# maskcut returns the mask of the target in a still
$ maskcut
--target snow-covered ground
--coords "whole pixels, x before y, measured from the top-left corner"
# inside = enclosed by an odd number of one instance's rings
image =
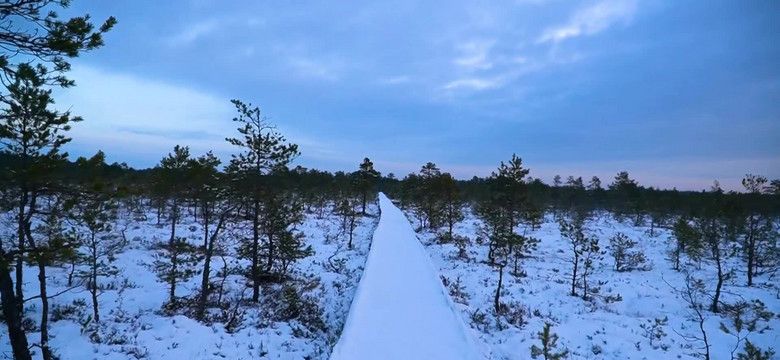
[[[570,296],[571,252],[566,241],[561,238],[557,223],[549,215],[541,228],[527,233],[542,240],[537,250],[533,252],[533,257],[521,260],[520,265],[525,276],[513,276],[509,270],[505,272],[501,302],[508,305],[511,316],[502,316],[499,321],[493,314],[493,299],[498,279],[497,270],[485,263],[489,247],[474,243],[480,222],[472,214],[457,227],[456,234],[472,238],[468,260],[458,258],[458,249],[453,245],[436,243],[434,234],[426,231],[419,235],[444,280],[449,286],[462,316],[474,328],[480,331],[480,338],[491,348],[493,359],[521,360],[529,359],[531,345],[541,346],[536,336],[546,322],[552,322],[552,331],[559,335],[559,348],[568,347],[571,359],[696,359],[695,353],[700,352],[700,343],[687,341],[680,335],[699,335],[698,324],[691,321],[691,311],[675,289],[684,289],[685,275],[672,269],[667,255],[670,233],[664,229],[652,237],[648,235],[648,228],[629,226],[604,217],[586,224],[591,232],[599,236],[601,249],[606,249],[609,237],[620,231],[638,242],[638,247],[654,267],[649,271],[615,272],[610,254],[605,255],[593,277],[593,282],[602,281],[601,294],[622,295],[622,301],[593,305],[577,297]],[[777,280],[762,276],[756,279],[756,286],[746,287],[744,271],[737,271],[734,277],[724,285],[723,302],[759,299],[775,314],[780,313]],[[720,321],[730,325],[728,320],[705,311],[707,332],[713,360],[730,359],[736,338],[719,330]],[[780,351],[780,319],[776,317],[767,324],[772,328],[762,334],[754,333],[749,336],[750,341],[764,349],[771,347]],[[640,326],[668,316],[668,325],[661,327],[667,335],[650,343]],[[716,274],[713,265],[705,263],[693,274],[705,280],[710,292],[714,289]],[[745,269],[740,259],[732,259],[728,268]],[[478,320],[480,314],[485,314],[484,321]],[[412,215],[408,214],[409,219],[416,223]]]
[[[334,348],[331,360],[398,360],[476,360],[484,358],[468,327],[455,309],[449,295],[439,279],[438,273],[403,213],[384,195],[380,194],[381,219],[374,235],[370,253],[341,338]]]
[[[81,302],[76,313],[59,316],[50,326],[50,345],[62,359],[105,359],[114,360],[137,359],[326,359],[343,326],[367,256],[372,234],[378,220],[378,208],[373,204],[368,211],[372,216],[362,218],[355,231],[354,250],[347,249],[348,234],[341,233],[341,220],[338,216],[326,214],[322,219],[310,213],[300,229],[306,236],[305,243],[313,247],[314,255],[299,261],[293,268],[296,288],[302,289],[302,298],[313,303],[316,314],[324,323],[325,331],[310,331],[298,321],[276,321],[268,317],[268,304],[281,298],[280,292],[272,286],[264,286],[259,305],[244,304],[244,321],[229,330],[222,324],[205,325],[185,316],[164,316],[159,312],[168,295],[167,285],[160,282],[150,267],[154,261],[154,251],[149,249],[151,245],[169,239],[169,226],[157,226],[155,214],[148,213],[148,221],[130,221],[125,234],[129,244],[111,262],[121,270],[117,277],[99,279],[106,288],[99,297],[101,318],[99,342],[90,341],[88,326],[83,326],[91,312],[90,293],[81,286],[50,299],[51,309]],[[223,268],[223,259],[230,266],[247,264],[237,258],[235,238],[230,232],[247,231],[236,228],[226,232],[225,257],[215,256],[212,266],[212,277]],[[246,279],[241,275],[230,275],[226,285],[226,296],[232,300],[251,297],[251,289],[247,290]],[[68,268],[50,268],[48,272],[49,294],[56,294],[67,289]],[[191,218],[187,218],[177,229],[177,234],[189,237],[193,244],[202,244],[202,228]],[[25,271],[25,297],[38,295],[37,268],[29,267]],[[178,286],[177,296],[188,296],[199,289],[200,275]],[[12,357],[4,324],[0,329],[0,359]],[[38,323],[40,316],[39,300],[26,302],[26,316]],[[39,342],[39,332],[31,331],[27,333],[30,343]],[[131,217],[123,215],[118,229]],[[33,347],[36,360],[41,358],[40,351]]]
[[[645,228],[623,224],[604,216],[587,224],[589,231],[599,237],[603,250],[614,233],[621,232],[634,239],[653,267],[650,271],[616,272],[609,254],[599,261],[592,283],[602,282],[601,295],[620,295],[623,301],[591,303],[570,295],[571,254],[567,242],[561,238],[557,223],[549,216],[539,229],[527,233],[542,240],[532,257],[520,260],[521,275],[506,270],[501,300],[508,310],[497,317],[492,309],[498,276],[495,269],[486,263],[488,246],[472,242],[468,249],[468,259],[459,258],[455,245],[435,243],[435,233],[416,234],[425,247],[418,246],[408,222],[383,198],[383,214],[370,257],[368,250],[378,217],[365,217],[355,232],[355,249],[346,249],[346,234],[340,234],[340,220],[336,215],[308,216],[301,228],[316,254],[294,265],[295,284],[325,327],[315,331],[298,321],[279,321],[269,317],[268,308],[283,297],[278,288],[264,287],[260,306],[245,303],[242,323],[227,328],[221,323],[205,325],[184,316],[165,316],[158,312],[167,298],[167,288],[150,269],[155,257],[150,245],[168,239],[169,228],[157,226],[151,213],[148,221],[134,222],[125,214],[127,246],[112,261],[121,271],[117,277],[102,278],[100,341],[90,341],[90,326],[85,324],[90,312],[90,295],[82,286],[52,298],[51,346],[64,359],[327,359],[335,343],[334,360],[377,359],[412,359],[412,354],[428,354],[425,359],[445,358],[450,359],[485,357],[494,360],[529,360],[531,345],[539,345],[536,335],[547,321],[553,324],[552,331],[560,335],[559,348],[568,347],[571,359],[695,359],[701,343],[685,341],[684,335],[698,335],[698,324],[691,321],[691,311],[676,290],[684,288],[684,275],[672,269],[667,254],[670,233],[662,229],[652,238]],[[734,258],[727,267],[739,270],[724,286],[723,302],[759,299],[774,313],[780,313],[777,281],[761,275],[753,287],[746,287],[741,259]],[[727,320],[705,310],[706,326],[713,360],[729,359],[736,339],[718,329],[721,321],[729,324]],[[776,317],[766,324],[772,329],[749,335],[750,341],[763,348],[780,348],[780,320]],[[68,268],[50,268],[48,273],[49,295],[66,290]],[[231,275],[225,284],[230,299],[248,298],[246,279],[242,275]],[[236,257],[236,243],[227,241],[224,256],[214,258],[213,272],[220,271],[225,260],[230,266],[247,264]],[[202,240],[200,226],[189,218],[176,230],[198,245]],[[651,343],[641,326],[666,317],[669,323],[660,327],[667,334]],[[456,234],[476,239],[480,222],[471,215],[456,227]],[[715,277],[714,266],[705,262],[695,273],[712,291]],[[37,268],[26,268],[25,285],[26,297],[37,295]],[[199,288],[199,276],[179,285],[178,296],[193,294]],[[11,358],[5,327],[0,328],[0,358]],[[27,302],[27,317],[37,323],[40,313],[38,299]],[[370,259],[355,304],[351,305],[368,255]],[[69,314],[61,311],[75,302],[82,302]],[[38,342],[39,333],[30,330],[28,340]],[[380,209],[373,205],[370,213],[377,215]],[[441,294],[447,288],[453,299]],[[349,311],[349,322],[340,338]],[[444,286],[434,280],[439,275]]]

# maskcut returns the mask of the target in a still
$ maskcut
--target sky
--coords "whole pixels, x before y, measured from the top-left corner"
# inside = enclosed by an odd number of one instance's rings
[[[624,169],[642,185],[700,191],[717,179],[726,189],[737,189],[746,172],[780,179],[780,2],[773,0],[735,1],[622,0],[368,1],[258,1],[246,0],[126,1],[76,0],[64,15],[90,14],[98,22],[113,14],[119,23],[105,38],[106,46],[75,59],[71,76],[78,86],[55,92],[56,105],[86,119],[74,127],[69,151],[74,156],[90,155],[102,148],[109,161],[125,162],[136,168],[152,167],[177,144],[188,145],[195,156],[212,150],[226,160],[235,149],[223,139],[235,134],[233,98],[256,105],[289,140],[299,145],[302,153],[295,164],[326,170],[355,170],[364,157],[369,157],[380,172],[404,176],[430,161],[459,178],[487,175],[516,152],[534,177],[550,183],[554,175],[599,176],[605,184]]]

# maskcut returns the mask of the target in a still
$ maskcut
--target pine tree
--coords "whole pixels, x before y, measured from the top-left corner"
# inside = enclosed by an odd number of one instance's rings
[[[15,357],[29,360],[26,337],[20,325],[23,311],[23,265],[25,256],[32,251],[27,248],[28,241],[33,242],[31,231],[33,219],[38,213],[38,200],[46,195],[55,192],[56,185],[52,175],[67,157],[67,153],[60,152],[61,147],[71,140],[63,134],[70,130],[70,124],[82,120],[78,117],[71,117],[69,113],[61,113],[48,109],[53,103],[51,91],[43,89],[45,81],[32,66],[22,64],[18,67],[14,83],[6,87],[9,93],[1,99],[8,106],[0,111],[0,141],[2,152],[16,157],[17,161],[8,171],[4,171],[2,176],[13,186],[16,196],[9,205],[13,207],[16,220],[16,250],[0,249],[0,290],[3,308]],[[6,264],[16,261],[16,295],[13,294],[13,284]]]
[[[509,229],[513,231],[515,226],[517,226],[522,218],[528,202],[527,195],[527,185],[524,181],[525,176],[529,174],[529,169],[523,167],[522,159],[513,154],[508,163],[501,162],[497,172],[491,176],[491,189],[494,194],[494,199],[506,212]]]
[[[335,209],[337,215],[341,216],[342,220],[341,229],[342,232],[348,234],[348,248],[353,249],[353,243],[354,231],[357,226],[359,221],[358,216],[359,212],[355,210],[357,204],[352,199],[343,199],[338,204],[337,208]]]
[[[570,296],[578,296],[576,289],[578,282],[582,276],[580,272],[581,257],[584,249],[588,246],[589,241],[584,231],[584,216],[577,216],[568,221],[562,217],[559,221],[559,225],[561,236],[567,239],[569,242],[572,253],[572,268],[571,287]]]
[[[429,162],[421,167],[418,177],[419,181],[418,186],[414,191],[414,196],[417,200],[415,211],[420,221],[422,228],[426,228],[434,230],[440,227],[444,211],[442,204],[440,184],[442,174],[439,168],[433,162]]]
[[[200,260],[195,246],[189,243],[186,238],[177,236],[167,244],[162,244],[161,248],[155,255],[155,259],[153,263],[153,268],[159,279],[168,284],[169,290],[169,297],[168,301],[164,306],[167,311],[175,311],[179,306],[178,298],[176,295],[176,289],[178,284],[187,281],[198,273],[196,266]]]
[[[48,330],[49,314],[49,297],[47,289],[47,267],[58,265],[74,257],[76,245],[66,234],[64,222],[66,209],[61,199],[50,199],[49,206],[43,209],[46,215],[33,230],[33,234],[29,234],[30,260],[38,266],[39,293],[38,297],[41,301],[41,320],[40,324],[41,330],[39,345],[44,359],[54,359],[54,353],[48,344],[49,338]]]
[[[681,269],[681,258],[684,253],[692,254],[696,257],[703,245],[701,235],[689,222],[687,218],[681,217],[674,225],[672,230],[675,246],[670,252],[673,263],[673,268],[679,272]]]
[[[637,182],[629,177],[628,171],[620,171],[615,177],[613,182],[609,186],[610,193],[614,194],[615,200],[613,211],[619,220],[625,216],[630,215],[634,215],[634,223],[637,227],[641,222],[642,218],[640,202],[640,190]]]
[[[533,360],[540,356],[545,360],[559,360],[566,359],[569,353],[568,349],[558,350],[557,347],[558,335],[551,332],[551,323],[546,322],[543,330],[537,333],[537,339],[541,341],[542,347],[540,348],[535,345],[532,345],[531,350],[531,356]]]
[[[103,34],[110,30],[117,21],[111,16],[97,30],[88,17],[59,18],[57,8],[67,8],[71,0],[9,0],[0,4],[0,39],[3,44],[0,54],[0,70],[3,74],[2,81],[7,91],[0,90],[0,101],[6,105],[0,113],[0,154],[10,154],[18,156],[20,166],[10,171],[4,171],[0,178],[11,175],[11,182],[18,192],[18,197],[12,201],[12,207],[19,209],[17,214],[19,240],[23,247],[11,250],[0,247],[0,299],[13,355],[16,360],[31,360],[28,343],[21,323],[22,271],[17,269],[16,295],[8,266],[14,262],[20,263],[23,256],[28,252],[23,245],[23,232],[30,222],[30,215],[35,213],[35,199],[42,187],[40,180],[48,173],[49,164],[67,156],[58,151],[69,139],[62,135],[77,118],[71,118],[68,113],[59,114],[46,109],[52,102],[49,90],[43,90],[44,85],[71,87],[75,83],[64,75],[70,68],[69,59],[103,46]],[[51,353],[46,351],[43,360],[49,360]]]
[[[87,280],[87,288],[92,298],[93,318],[95,322],[100,322],[98,297],[100,293],[99,277],[115,276],[119,271],[112,263],[114,255],[122,245],[120,241],[114,233],[114,224],[118,215],[118,203],[115,198],[115,190],[101,177],[101,173],[106,165],[104,153],[99,152],[90,159],[78,158],[77,163],[83,177],[80,195],[74,199],[75,205],[72,218],[85,230],[71,234],[82,245],[83,251],[80,258],[87,266],[89,270],[77,272],[79,277]]]
[[[440,178],[439,183],[443,206],[443,217],[447,227],[447,232],[444,237],[447,242],[452,242],[454,239],[453,229],[455,225],[464,219],[463,208],[463,204],[460,196],[460,192],[456,182],[450,173],[443,173]]]
[[[284,169],[300,154],[297,145],[288,143],[284,136],[260,114],[260,109],[244,103],[238,100],[231,100],[239,114],[232,120],[239,124],[238,131],[241,137],[225,139],[231,144],[239,148],[241,153],[233,154],[229,165],[226,170],[235,188],[234,193],[243,194],[242,198],[248,203],[245,213],[245,217],[252,221],[252,237],[245,255],[252,261],[249,274],[253,290],[252,301],[259,302],[261,275],[261,232],[260,221],[265,216],[262,204],[264,197],[273,192],[267,185],[267,178],[272,172]],[[272,266],[274,253],[269,251],[266,266]],[[267,244],[267,248],[273,249],[274,244]]]
[[[523,168],[521,159],[514,154],[508,164],[503,162],[498,168],[498,172],[494,172],[488,180],[488,185],[491,191],[489,197],[478,205],[476,210],[477,214],[483,221],[483,233],[489,241],[489,252],[488,256],[491,263],[495,262],[499,255],[504,255],[504,262],[508,261],[508,257],[514,255],[517,260],[524,257],[537,248],[538,239],[517,234],[514,229],[526,216],[529,207],[527,196],[527,184],[522,180],[529,173],[528,169]]]
[[[187,197],[188,184],[184,180],[190,170],[191,160],[188,147],[181,147],[176,145],[173,152],[162,159],[158,168],[158,176],[167,196],[167,205],[168,221],[170,225],[170,237],[168,243],[162,246],[161,250],[157,255],[154,264],[154,268],[160,278],[169,285],[169,298],[168,309],[173,310],[178,306],[176,292],[177,284],[192,277],[197,272],[192,268],[198,259],[193,245],[189,244],[186,238],[176,235],[177,227],[181,220],[184,207],[184,201]]]
[[[751,207],[747,211],[744,227],[744,237],[741,248],[746,261],[747,286],[753,286],[753,278],[757,271],[757,259],[761,254],[761,249],[773,246],[771,239],[773,225],[773,221],[767,219],[765,215],[760,213],[758,209]],[[766,177],[751,174],[747,174],[742,181],[742,184],[748,194],[754,198],[760,196],[764,191],[768,190],[766,185],[768,181]]]
[[[295,228],[303,222],[303,206],[290,192],[282,190],[266,195],[263,199],[264,216],[260,223],[264,235],[267,240],[265,250],[268,255],[268,261],[266,265],[265,273],[270,276],[281,281],[285,280],[290,265],[300,259],[310,256],[313,252],[311,246],[307,246],[303,243],[304,235]]]
[[[196,208],[200,209],[201,216],[196,218],[203,230],[203,253],[204,263],[201,272],[201,287],[196,306],[195,315],[200,321],[204,320],[207,301],[211,293],[210,277],[211,273],[211,262],[221,234],[233,217],[233,213],[238,205],[230,200],[228,191],[219,185],[223,179],[217,168],[221,162],[216,156],[209,152],[202,156],[191,160],[188,166],[191,189],[191,196],[196,204]]]
[[[368,158],[366,157],[360,165],[356,177],[355,184],[357,189],[361,196],[361,202],[362,206],[361,211],[361,215],[366,215],[366,208],[369,194],[376,185],[380,178],[380,174],[374,168],[373,162]]]
[[[638,269],[642,269],[646,261],[644,254],[640,251],[634,250],[637,243],[624,234],[619,232],[612,237],[610,239],[609,251],[615,262],[615,271],[621,272],[630,271]]]

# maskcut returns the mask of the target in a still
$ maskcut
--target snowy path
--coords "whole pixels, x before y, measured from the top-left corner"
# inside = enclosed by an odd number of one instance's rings
[[[368,259],[342,334],[331,356],[331,360],[469,360],[484,359],[476,342],[456,310],[429,257],[403,213],[384,195],[380,193],[381,219],[375,232]]]

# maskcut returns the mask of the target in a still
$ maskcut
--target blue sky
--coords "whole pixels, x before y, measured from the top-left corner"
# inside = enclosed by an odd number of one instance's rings
[[[606,184],[619,170],[627,170],[644,185],[702,190],[717,179],[727,188],[736,188],[745,172],[780,178],[780,6],[778,1],[597,0],[593,1],[538,0],[474,1],[253,1],[249,0],[129,1],[77,0],[67,14],[89,13],[98,20],[114,14],[120,22],[106,38],[106,47],[75,60],[72,76],[80,86],[56,93],[58,105],[86,118],[73,129],[72,155],[87,155],[103,148],[110,161],[124,161],[135,167],[152,166],[176,144],[189,145],[196,155],[211,149],[224,157],[233,150],[223,139],[234,133],[232,97],[258,105],[291,141],[299,144],[303,154],[296,163],[328,170],[352,170],[367,155],[383,173],[407,174],[430,160],[461,178],[486,175],[514,152],[521,156],[533,175],[549,183],[554,175],[600,176]]]

